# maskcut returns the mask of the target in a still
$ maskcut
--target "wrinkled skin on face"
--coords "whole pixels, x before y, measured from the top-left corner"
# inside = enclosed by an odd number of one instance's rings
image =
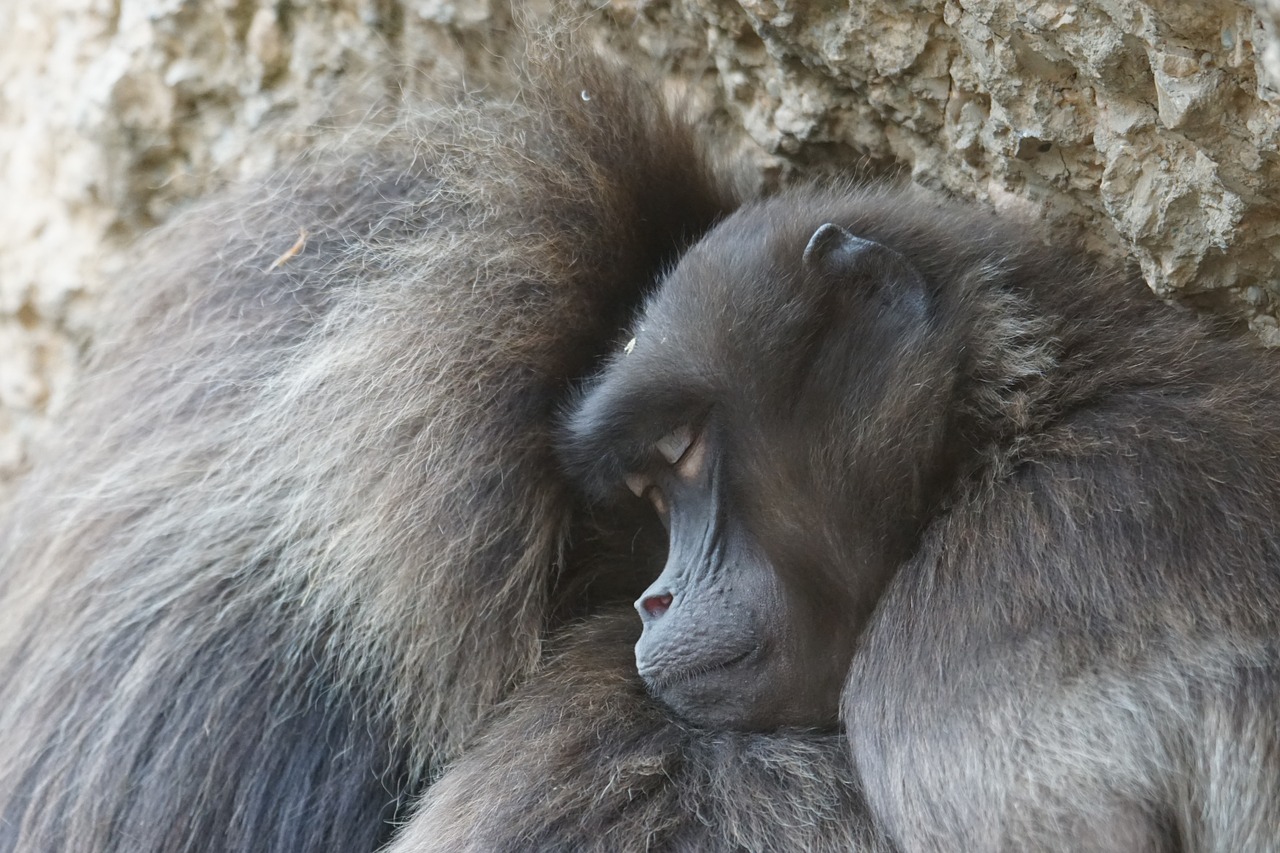
[[[679,451],[669,462],[628,478],[633,489],[652,501],[669,532],[668,560],[661,574],[635,604],[645,628],[636,648],[637,670],[653,692],[686,716],[708,725],[765,728],[778,725],[831,725],[844,672],[838,655],[831,656],[815,628],[821,617],[804,591],[786,584],[739,514],[732,511],[721,447],[714,434],[694,434],[687,425],[672,433]]]
[[[913,413],[931,411],[940,383],[913,382],[880,353],[920,345],[927,332],[927,288],[920,274],[896,251],[831,222],[777,223],[766,208],[738,213],[691,250],[650,301],[633,338],[586,393],[570,417],[562,453],[568,468],[595,495],[616,498],[622,486],[652,504],[670,534],[666,566],[635,604],[645,629],[636,647],[637,668],[651,691],[688,720],[715,727],[835,726],[841,689],[857,639],[886,579],[907,554],[929,501],[927,470],[937,455],[938,423]],[[904,424],[868,416],[888,406],[913,412]]]

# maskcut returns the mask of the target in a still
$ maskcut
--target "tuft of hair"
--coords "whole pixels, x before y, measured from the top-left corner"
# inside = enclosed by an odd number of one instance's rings
[[[467,96],[396,118],[381,118],[262,182],[193,208],[151,240],[144,257],[120,282],[75,405],[0,525],[0,850],[372,850],[387,839],[401,805],[472,732],[478,720],[536,666],[547,627],[603,569],[566,546],[589,529],[556,471],[551,445],[552,420],[572,384],[593,369],[660,269],[734,205],[731,179],[718,177],[689,130],[653,93],[657,87],[589,57],[564,30],[538,41],[518,69],[519,96],[504,103]]]

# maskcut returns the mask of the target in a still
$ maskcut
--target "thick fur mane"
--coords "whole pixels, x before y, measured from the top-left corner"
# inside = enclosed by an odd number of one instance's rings
[[[553,414],[573,380],[589,371],[661,266],[732,204],[690,136],[645,89],[570,49],[562,37],[524,63],[520,98],[500,104],[468,98],[369,127],[269,180],[195,208],[158,236],[126,279],[68,423],[17,496],[0,535],[4,617],[0,630],[0,849],[372,849],[406,794],[420,786],[507,691],[534,668],[554,614],[571,613],[596,564],[565,551],[579,522],[554,469],[549,436]],[[305,230],[305,246],[277,263]]]

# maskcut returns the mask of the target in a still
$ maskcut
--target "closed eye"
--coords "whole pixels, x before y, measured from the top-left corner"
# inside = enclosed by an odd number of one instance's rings
[[[686,479],[693,479],[698,473],[704,456],[703,443],[690,426],[684,425],[673,430],[655,443],[654,447],[676,474]],[[632,493],[651,502],[660,514],[665,515],[668,509],[667,502],[661,490],[657,487],[651,474],[631,473],[625,476],[625,483]]]
[[[670,432],[656,443],[655,447],[659,453],[668,464],[676,466],[688,452],[694,441],[694,435],[690,426],[684,425]]]

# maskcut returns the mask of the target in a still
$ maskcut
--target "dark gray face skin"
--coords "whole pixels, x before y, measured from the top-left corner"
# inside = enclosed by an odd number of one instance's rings
[[[767,728],[786,725],[833,726],[845,666],[827,666],[842,657],[819,642],[818,618],[801,594],[789,589],[732,506],[724,480],[721,452],[715,435],[682,427],[663,440],[662,454],[675,460],[646,474],[627,477],[632,489],[651,500],[669,530],[668,560],[661,574],[635,603],[645,628],[636,646],[637,670],[652,692],[685,717],[713,727]]]
[[[930,362],[927,287],[920,274],[897,252],[816,215],[808,222],[775,217],[775,208],[764,206],[737,213],[689,251],[647,305],[635,339],[610,362],[571,415],[561,450],[566,467],[597,498],[615,497],[622,484],[652,503],[670,533],[666,566],[635,604],[645,628],[636,648],[637,668],[652,693],[692,722],[720,728],[836,727],[840,693],[858,636],[887,580],[909,552],[930,497],[941,422],[927,415],[949,391]],[[925,380],[898,367],[925,364]]]

